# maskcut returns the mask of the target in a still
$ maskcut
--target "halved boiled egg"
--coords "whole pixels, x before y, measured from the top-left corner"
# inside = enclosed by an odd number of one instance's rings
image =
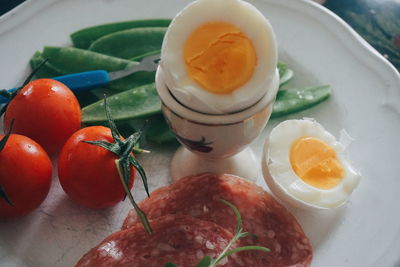
[[[318,123],[314,120],[310,119],[305,119],[301,120],[288,120],[281,123],[272,130],[269,137],[265,144],[263,156],[263,172],[265,180],[273,193],[283,201],[298,207],[307,208],[316,208],[325,209],[338,207],[345,203],[348,198],[359,183],[361,176],[351,165],[347,158],[346,150],[347,144],[345,139],[341,142],[337,141],[333,135],[328,132]]]
[[[254,104],[264,96],[271,87],[278,74],[276,70],[277,60],[277,49],[274,32],[268,20],[252,5],[241,0],[197,0],[186,7],[173,19],[165,35],[162,47],[160,67],[163,71],[165,82],[170,91],[179,102],[187,107],[200,112],[211,114],[222,114],[240,111]]]

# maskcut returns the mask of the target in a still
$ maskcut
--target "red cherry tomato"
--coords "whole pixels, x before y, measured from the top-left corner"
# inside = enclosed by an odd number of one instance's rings
[[[113,206],[124,199],[125,193],[115,162],[118,158],[115,154],[99,146],[82,142],[83,141],[102,141],[113,142],[113,140],[110,129],[102,126],[92,126],[80,130],[74,133],[68,140],[63,147],[59,155],[58,162],[58,172],[59,180],[64,190],[71,199],[84,206],[91,208],[105,208]],[[134,178],[136,170],[131,166],[131,172],[129,188],[132,188]]]
[[[0,198],[0,217],[12,217],[24,215],[32,211],[40,205],[46,197],[50,189],[52,173],[52,166],[50,158],[41,146],[31,139],[21,135],[11,134],[4,148],[0,153],[0,186],[14,206],[10,205],[2,198]],[[5,136],[0,135],[0,140]]]
[[[49,154],[54,155],[60,150],[62,146],[71,135],[80,128],[81,120],[81,113],[80,106],[75,96],[69,88],[63,84],[57,81],[49,79],[38,79],[27,84],[9,104],[5,113],[4,120],[4,130],[8,131],[12,120],[15,119],[15,121],[12,132],[30,137],[41,145]]]

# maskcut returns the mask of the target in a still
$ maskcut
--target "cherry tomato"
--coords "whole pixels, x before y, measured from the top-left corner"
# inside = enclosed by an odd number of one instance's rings
[[[0,153],[0,186],[14,206],[10,205],[2,198],[0,198],[0,217],[12,217],[24,215],[32,211],[40,205],[46,197],[50,189],[52,174],[52,166],[50,158],[42,147],[30,138],[21,135],[11,134],[4,148]],[[0,140],[5,136],[0,135]]]
[[[49,79],[38,79],[27,84],[9,104],[5,113],[4,120],[4,130],[8,131],[12,120],[15,119],[15,121],[12,132],[30,137],[41,145],[49,154],[54,155],[60,150],[62,146],[71,135],[80,128],[81,120],[81,112],[79,103],[75,96],[69,88],[63,84],[57,81]]]
[[[68,140],[63,147],[59,155],[58,162],[58,176],[63,189],[71,199],[84,206],[91,208],[105,208],[113,206],[124,199],[125,193],[115,162],[118,158],[118,156],[104,148],[91,144],[86,143],[81,141],[102,141],[113,142],[113,140],[110,129],[102,126],[92,126],[80,130],[74,133]],[[136,170],[131,166],[131,172],[129,188],[132,188],[134,178]]]

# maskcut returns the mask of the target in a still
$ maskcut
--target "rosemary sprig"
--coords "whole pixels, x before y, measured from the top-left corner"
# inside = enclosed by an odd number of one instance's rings
[[[3,150],[11,134],[14,122],[14,118],[11,122],[10,128],[6,135],[0,140],[0,152]],[[14,206],[15,206],[14,204],[9,198],[4,190],[0,184],[0,197],[6,201],[9,205]]]
[[[217,266],[220,261],[225,258],[233,254],[241,251],[254,250],[258,250],[266,252],[271,251],[267,248],[259,246],[245,246],[229,250],[232,245],[239,239],[249,235],[249,233],[243,231],[241,214],[240,213],[236,206],[229,202],[221,199],[220,201],[232,208],[236,218],[237,224],[234,236],[230,241],[223,251],[220,253],[218,257],[214,259],[209,256],[203,257],[195,267],[213,267]],[[163,266],[166,267],[178,267],[173,263],[168,263]]]
[[[146,215],[139,207],[135,201],[129,189],[131,169],[132,165],[139,173],[142,179],[147,195],[149,196],[148,184],[146,175],[144,170],[133,156],[132,152],[136,153],[149,152],[139,148],[138,143],[141,135],[141,131],[135,133],[123,140],[111,116],[111,112],[107,103],[107,99],[105,96],[104,101],[104,105],[107,118],[114,142],[112,143],[104,141],[82,141],[89,144],[100,146],[119,156],[117,160],[115,160],[116,167],[126,194],[138,215],[142,224],[147,232],[151,235],[152,229]]]

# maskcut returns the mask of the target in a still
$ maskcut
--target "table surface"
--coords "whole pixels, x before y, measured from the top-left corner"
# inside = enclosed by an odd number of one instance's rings
[[[384,56],[400,71],[400,0],[315,0],[323,5],[338,15],[349,24],[367,41]],[[24,2],[24,0],[2,0],[0,7],[0,15],[4,14],[16,6]]]

